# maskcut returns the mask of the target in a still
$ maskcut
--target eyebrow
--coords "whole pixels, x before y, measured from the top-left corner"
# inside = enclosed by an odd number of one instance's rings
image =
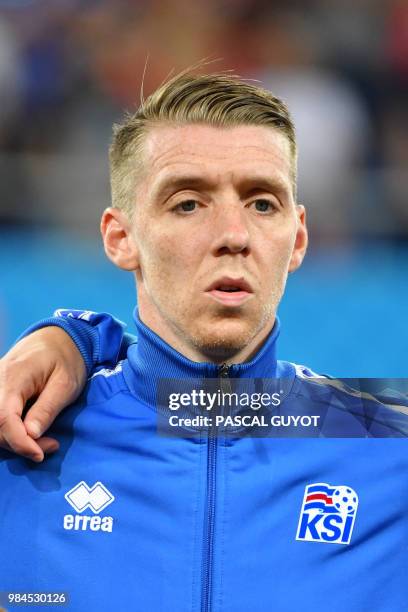
[[[217,183],[197,175],[183,175],[164,178],[155,191],[155,198],[162,198],[175,193],[180,190],[185,189],[212,190]],[[277,176],[273,177],[259,176],[249,176],[239,180],[239,188],[247,193],[254,191],[264,191],[273,193],[277,195],[287,195],[291,189],[291,183]]]
[[[213,183],[199,176],[193,175],[181,175],[183,176],[169,177],[164,179],[157,187],[155,191],[155,197],[163,197],[170,193],[174,193],[182,189],[190,188],[193,189],[210,189],[213,187]]]
[[[240,183],[241,186],[247,193],[253,191],[261,191],[270,192],[279,195],[286,195],[290,193],[292,187],[290,182],[284,180],[278,176],[272,177],[258,176],[260,177],[253,176],[242,180]]]

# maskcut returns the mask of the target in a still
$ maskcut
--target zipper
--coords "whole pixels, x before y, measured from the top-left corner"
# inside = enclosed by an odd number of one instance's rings
[[[204,533],[203,562],[202,585],[201,612],[211,612],[212,604],[213,562],[215,518],[216,477],[218,441],[216,435],[216,430],[213,424],[208,433],[207,460],[206,507]],[[221,389],[225,391],[226,385],[230,388],[229,374],[230,370],[230,366],[224,363],[219,367],[218,374]]]

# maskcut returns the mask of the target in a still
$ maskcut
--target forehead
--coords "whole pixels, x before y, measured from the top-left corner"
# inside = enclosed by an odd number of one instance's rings
[[[292,161],[289,141],[282,133],[270,127],[258,126],[216,127],[190,124],[178,126],[155,126],[148,131],[144,145],[144,163],[145,175],[150,185],[186,172],[202,175],[210,176],[216,180],[221,180],[230,177],[238,179],[249,175],[279,178],[281,182],[287,182],[289,190],[291,183],[291,171]]]

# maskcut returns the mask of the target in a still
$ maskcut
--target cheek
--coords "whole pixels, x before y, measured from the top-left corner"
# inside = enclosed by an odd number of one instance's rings
[[[274,285],[278,280],[286,278],[291,258],[294,242],[292,234],[272,238],[264,245],[263,254],[263,261],[262,266],[265,285]]]
[[[171,235],[167,236],[161,237],[157,243],[157,251],[163,264],[169,267],[175,267],[177,272],[182,272],[183,268],[187,267],[191,264],[192,246],[185,236],[176,236]]]
[[[162,285],[172,283],[178,279],[184,279],[191,261],[191,248],[187,242],[181,237],[176,238],[173,236],[160,233],[160,235],[154,235],[144,239],[141,254],[141,262],[142,270],[146,276],[158,280]]]

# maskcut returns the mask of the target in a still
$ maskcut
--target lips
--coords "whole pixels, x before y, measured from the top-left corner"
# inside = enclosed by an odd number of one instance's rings
[[[228,293],[239,292],[253,293],[252,289],[250,285],[245,279],[241,277],[236,279],[229,277],[222,277],[213,283],[206,291],[211,291],[215,290],[224,292]]]
[[[218,302],[226,306],[232,307],[241,305],[249,299],[253,293],[253,291],[249,283],[242,277],[236,279],[229,277],[223,277],[211,284],[206,293]]]

